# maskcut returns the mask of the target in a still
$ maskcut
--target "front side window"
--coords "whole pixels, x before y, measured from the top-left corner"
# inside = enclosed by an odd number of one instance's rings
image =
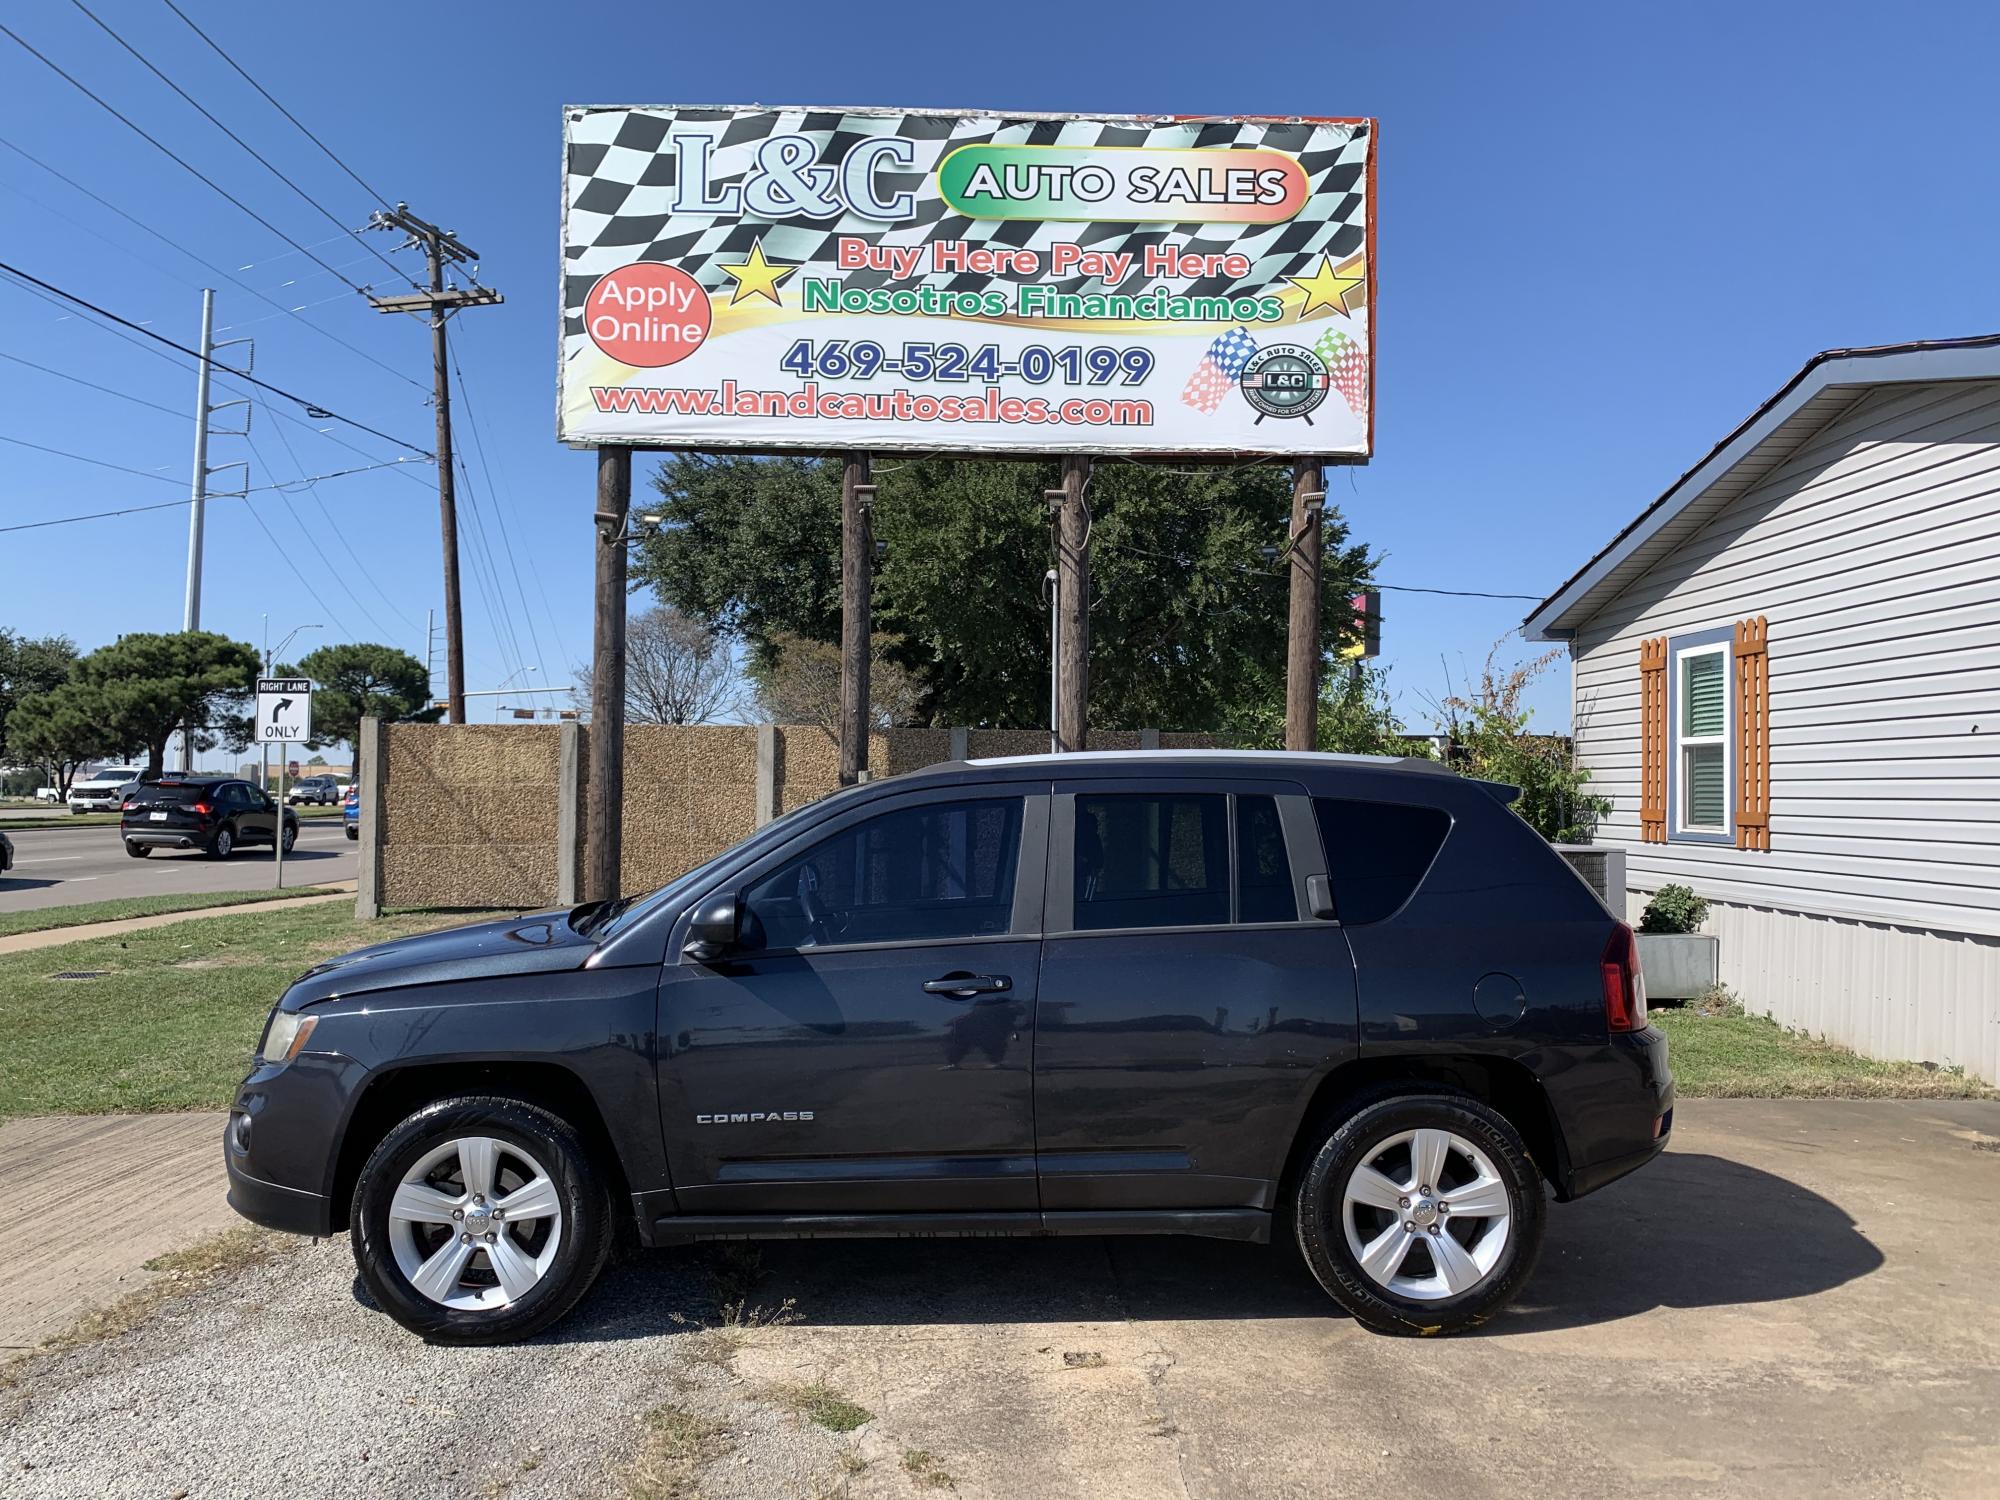
[[[746,949],[771,951],[858,944],[951,939],[1000,934],[1010,931],[1023,806],[1018,797],[922,804],[881,813],[830,837],[750,886],[743,898],[742,943]]]
[[[1723,836],[1729,832],[1730,770],[1728,743],[1730,725],[1729,648],[1724,642],[1679,645],[1674,657],[1673,688],[1676,701],[1673,712],[1676,736],[1673,820],[1677,833]]]

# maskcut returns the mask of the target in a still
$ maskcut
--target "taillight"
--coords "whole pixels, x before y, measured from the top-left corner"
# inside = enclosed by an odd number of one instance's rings
[[[1612,1032],[1630,1032],[1644,1028],[1647,1023],[1645,988],[1633,929],[1623,923],[1617,923],[1607,943],[1601,961],[1604,1006],[1608,1028]]]
[[[192,805],[192,810],[195,814],[205,817],[209,815],[211,811],[211,806],[205,802],[197,802]]]
[[[126,800],[121,805],[121,811],[127,811],[135,810],[137,804],[131,800]]]

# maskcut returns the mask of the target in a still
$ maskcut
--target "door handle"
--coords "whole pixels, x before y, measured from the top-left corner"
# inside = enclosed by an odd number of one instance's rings
[[[1004,992],[1011,988],[1011,978],[1003,975],[977,975],[961,972],[947,975],[924,983],[922,987],[926,993],[957,998],[969,998],[976,995]]]

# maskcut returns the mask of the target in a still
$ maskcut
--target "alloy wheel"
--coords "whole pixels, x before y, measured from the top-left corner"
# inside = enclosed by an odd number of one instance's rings
[[[1395,1295],[1426,1302],[1472,1291],[1494,1268],[1506,1248],[1514,1216],[1507,1186],[1487,1154],[1467,1138],[1450,1131],[1432,1128],[1406,1131],[1383,1138],[1353,1169],[1342,1192],[1342,1226],[1350,1252],[1368,1278]]]
[[[388,1207],[390,1245],[400,1271],[417,1292],[434,1303],[457,1310],[492,1310],[516,1303],[542,1281],[556,1258],[563,1230],[560,1190],[544,1167],[519,1146],[492,1137],[474,1136],[450,1140],[421,1156],[404,1175]]]

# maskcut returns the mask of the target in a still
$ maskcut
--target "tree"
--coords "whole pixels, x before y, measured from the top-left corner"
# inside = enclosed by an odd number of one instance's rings
[[[739,686],[726,640],[671,605],[651,608],[633,617],[627,626],[625,722],[636,725],[679,725],[715,722],[738,704]],[[592,699],[592,669],[587,663],[576,668],[572,701],[579,710],[588,712]]]
[[[38,638],[26,638],[5,627],[0,627],[0,767],[28,757],[26,753],[10,745],[7,724],[15,707],[25,698],[50,691],[70,679],[78,654],[74,641],[60,634]]]
[[[246,744],[248,737],[247,707],[261,663],[253,647],[209,631],[167,633],[132,633],[87,655],[76,664],[76,680],[95,689],[113,739],[121,745],[144,748],[147,774],[159,774],[169,741],[184,728],[194,732],[197,748]]]
[[[325,645],[303,657],[295,666],[282,667],[279,674],[309,677],[316,685],[312,708],[313,733],[306,746],[314,749],[358,740],[360,719],[374,717],[389,721],[436,723],[443,711],[431,705],[429,673],[424,663],[399,648],[369,643]]]
[[[1610,800],[1585,792],[1591,772],[1575,764],[1572,742],[1567,736],[1529,734],[1530,713],[1521,703],[1527,688],[1562,656],[1560,649],[1507,667],[1498,666],[1499,644],[1487,657],[1478,688],[1464,694],[1449,694],[1434,706],[1449,743],[1447,758],[1453,768],[1467,775],[1517,786],[1522,790],[1514,810],[1552,843],[1591,843],[1598,821],[1612,810]]]
[[[108,726],[110,715],[100,690],[80,682],[65,682],[46,692],[25,696],[13,709],[6,722],[10,754],[40,767],[65,800],[77,771],[91,759],[125,750]]]
[[[1290,509],[1290,472],[1273,465],[1187,471],[1110,463],[1097,468],[1088,491],[1093,539],[1091,723],[1233,731],[1241,717],[1283,700],[1288,565],[1263,558],[1260,548],[1284,544]],[[1040,726],[1048,716],[1049,624],[1042,577],[1051,559],[1046,491],[1059,479],[1054,463],[922,458],[883,469],[873,512],[874,535],[887,546],[874,576],[874,622],[919,690],[914,716],[923,723]],[[825,460],[680,456],[669,459],[655,477],[664,524],[638,551],[635,574],[703,625],[743,639],[752,676],[770,671],[783,635],[833,646],[839,639],[840,465]],[[1324,647],[1332,650],[1353,628],[1341,603],[1365,574],[1369,560],[1331,509],[1326,520]]]
[[[1357,673],[1341,661],[1330,664],[1322,680],[1317,719],[1317,748],[1323,752],[1390,756],[1431,755],[1430,741],[1406,730],[1391,701],[1386,669],[1363,666]],[[1258,705],[1234,726],[1234,740],[1245,748],[1272,749],[1283,748],[1286,716],[1282,702]]]
[[[841,647],[778,631],[773,640],[774,659],[756,672],[759,709],[768,722],[816,725],[837,743],[839,735]],[[899,642],[883,634],[871,637],[870,694],[870,729],[884,729],[912,723],[920,691],[911,675],[891,655]]]

